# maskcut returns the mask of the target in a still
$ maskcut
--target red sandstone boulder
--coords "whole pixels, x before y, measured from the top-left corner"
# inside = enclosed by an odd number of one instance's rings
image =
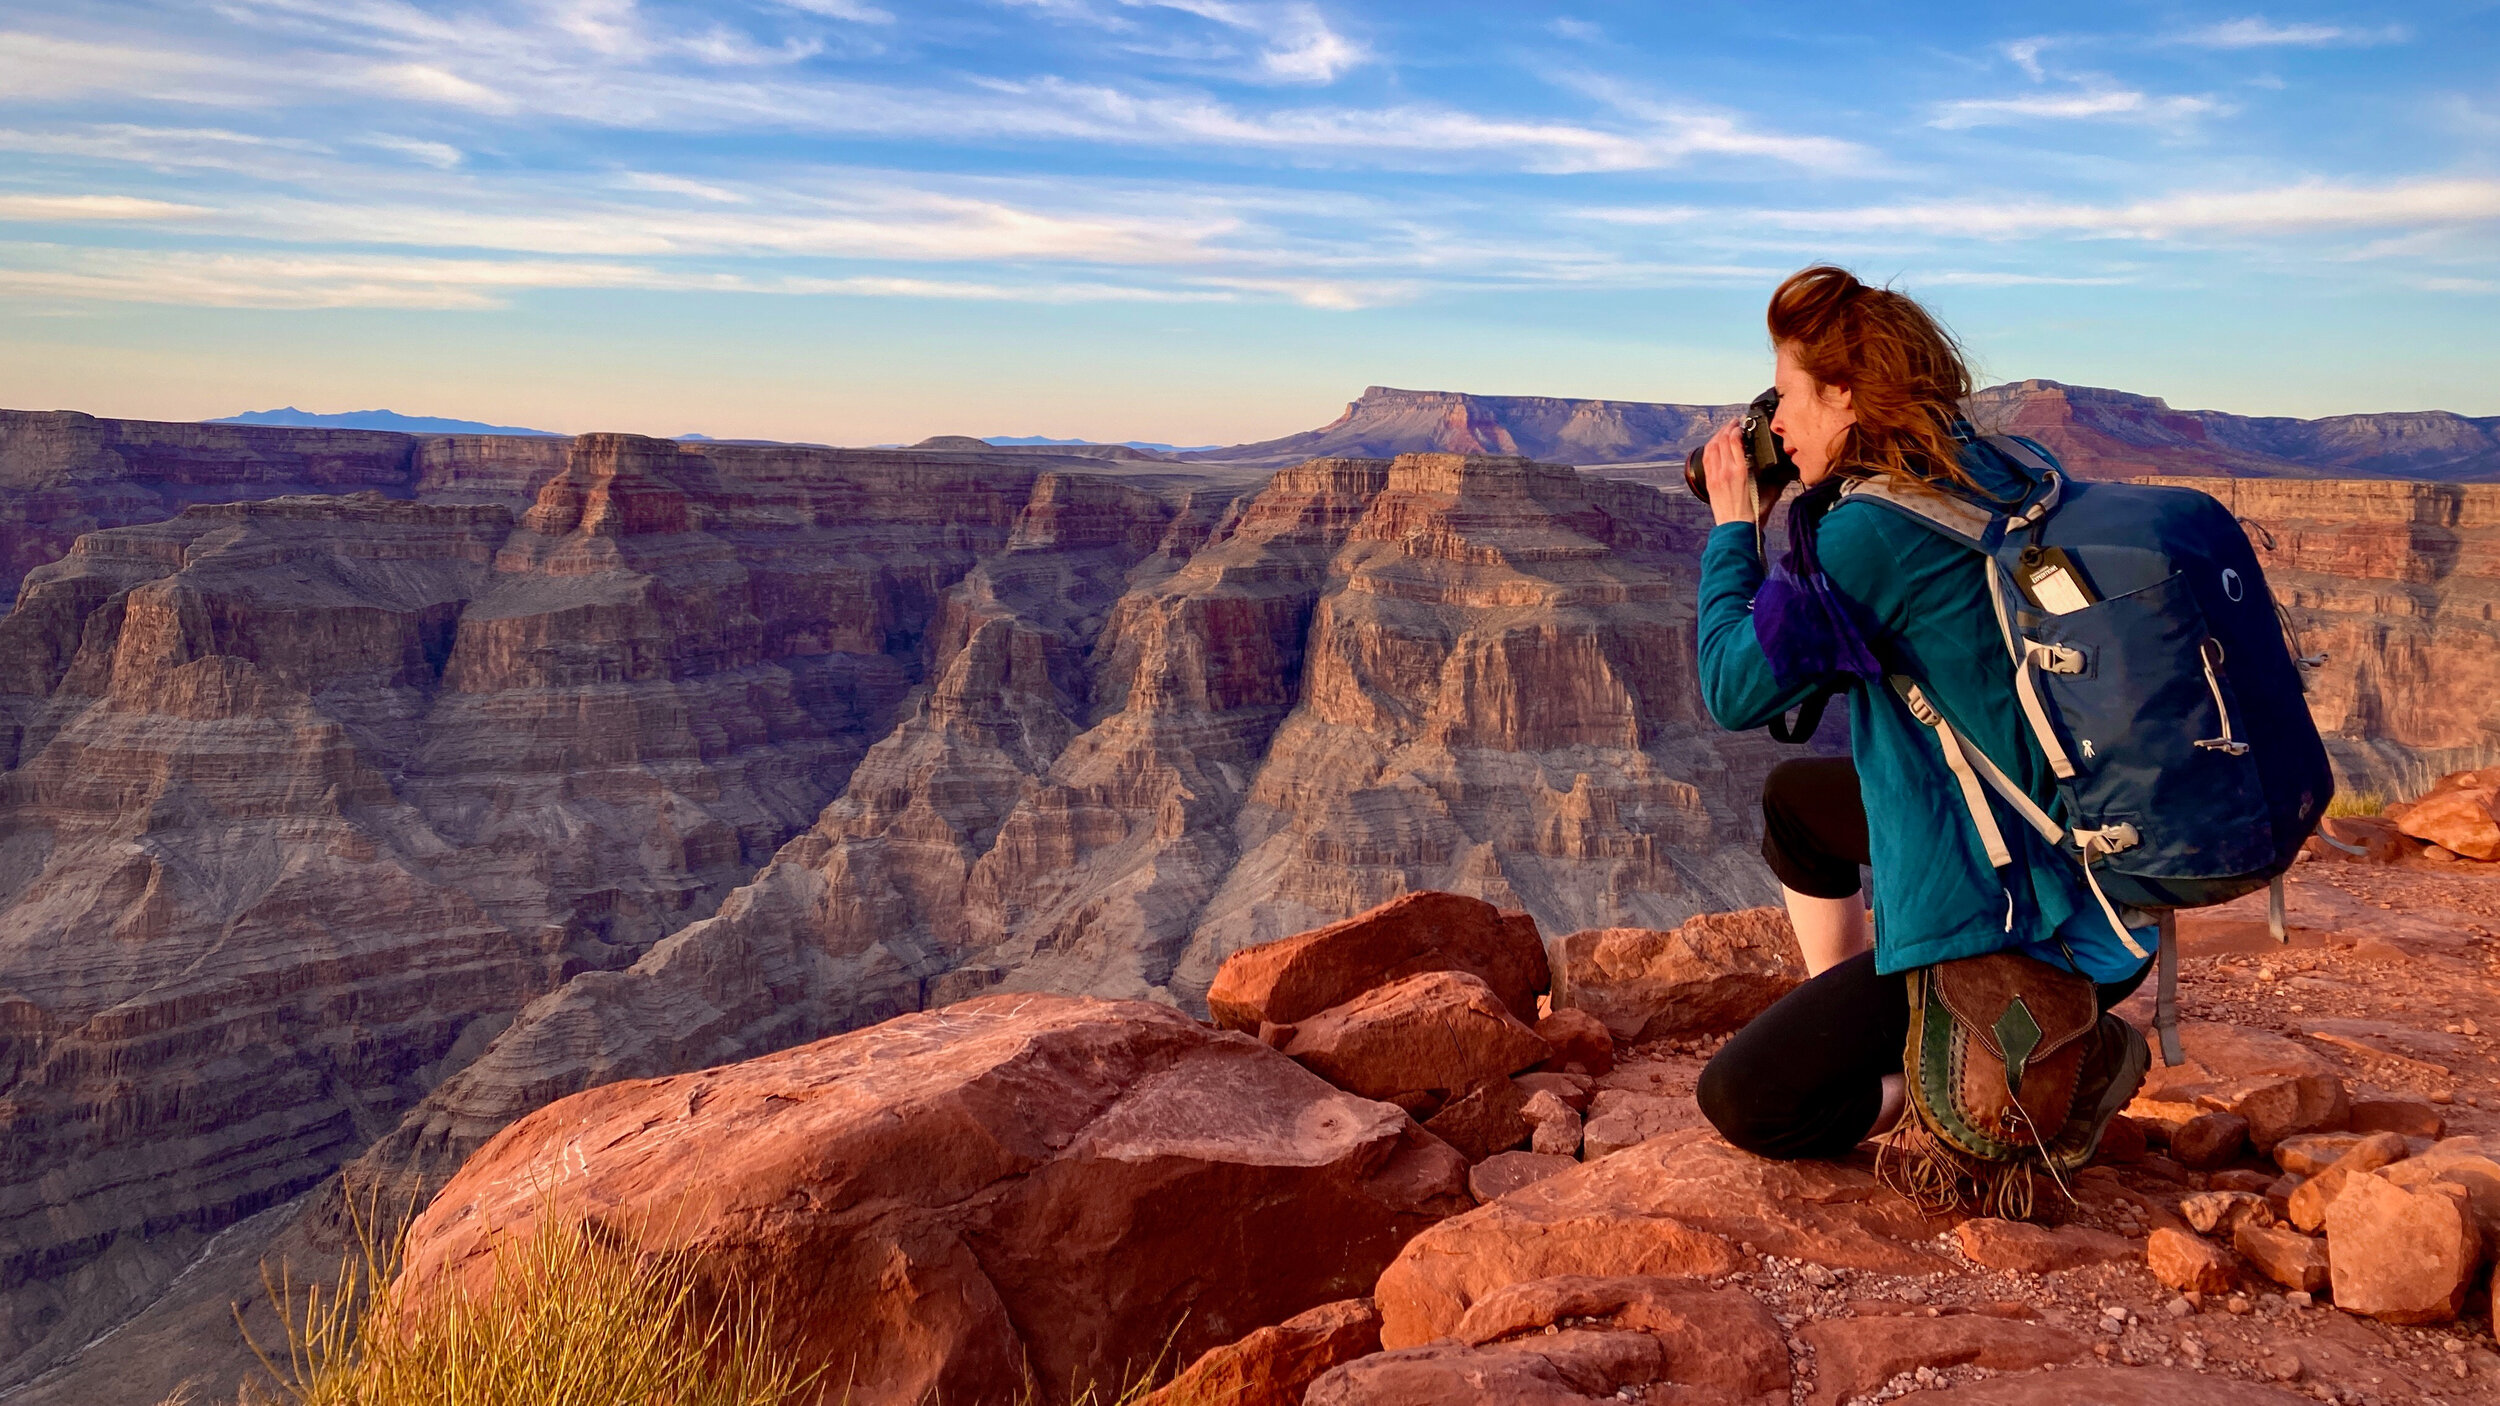
[[[2181,1216],[2199,1233],[2220,1235],[2228,1239],[2243,1221],[2254,1220],[2260,1224],[2270,1224],[2276,1219],[2265,1197],[2257,1192],[2234,1190],[2216,1190],[2192,1194],[2182,1198],[2179,1207]]]
[[[1407,894],[1339,923],[1235,952],[1224,960],[1206,996],[1210,1017],[1222,1028],[1256,1032],[1263,1022],[1289,1026],[1375,988],[1424,971],[1470,972],[1487,984],[1506,1008],[1524,1023],[1537,1020],[1537,997],[1550,986],[1546,952],[1533,920],[1523,913],[1503,912],[1483,900],[1428,890]]]
[[[1618,1043],[1736,1030],[1806,978],[1803,960],[1784,910],[1769,907],[1699,915],[1668,931],[1633,928],[1592,929],[1572,934],[1559,943],[1564,964],[1555,1005],[1593,1013],[1604,1022]]]
[[[2156,1059],[2129,1114],[2170,1127],[2173,1137],[2181,1125],[2172,1110],[2179,1108],[2235,1114],[2248,1122],[2248,1139],[2261,1151],[2270,1151],[2285,1138],[2300,1133],[2341,1128],[2349,1117],[2349,1095],[2336,1068],[2316,1053],[2290,1039],[2267,1032],[2211,1022],[2186,1021],[2179,1027],[2187,1061],[2173,1068]]]
[[[1591,1161],[1670,1133],[1709,1128],[1694,1096],[1652,1093],[1621,1089],[1600,1089],[1584,1116],[1582,1156]]]
[[[1574,1403],[1636,1397],[1702,1406],[1782,1406],[1791,1399],[1792,1372],[1781,1327],[1768,1309],[1744,1292],[1658,1277],[1556,1276],[1505,1286],[1474,1306],[1441,1341],[1354,1361],[1317,1381],[1305,1399],[1309,1406],[1446,1406],[1450,1403]]]
[[[1540,1092],[1551,1092],[1573,1111],[1584,1113],[1588,1110],[1595,1092],[1595,1081],[1585,1076],[1548,1071],[1534,1071],[1514,1076],[1514,1082],[1531,1097]]]
[[[1928,1244],[1935,1228],[1909,1202],[1887,1190],[1862,1166],[1825,1162],[1780,1163],[1756,1158],[1696,1131],[1665,1136],[1537,1182],[1437,1225],[1416,1238],[1382,1275],[1373,1295],[1384,1317],[1383,1345],[1401,1349],[1448,1334],[1481,1299],[1504,1286],[1557,1275],[1722,1275],[1754,1263],[1736,1247],[1747,1242],[1768,1253],[1886,1274],[1930,1274],[1951,1268]]]
[[[1531,1138],[1531,1150],[1544,1154],[1577,1157],[1581,1149],[1583,1134],[1583,1119],[1557,1093],[1541,1091],[1531,1096],[1523,1112],[1534,1129]]]
[[[1807,1399],[1818,1406],[1833,1406],[1877,1391],[1898,1374],[1924,1367],[1939,1369],[1967,1364],[2002,1372],[2029,1371],[2086,1356],[2089,1345],[2072,1334],[2033,1323],[1974,1313],[1955,1313],[1933,1317],[1895,1315],[1822,1320],[1806,1326],[1797,1336],[1815,1350],[1815,1384]]]
[[[2428,794],[2404,806],[2390,808],[2388,815],[2405,835],[2448,850],[2464,858],[2481,861],[2500,860],[2500,813],[2495,813],[2495,803],[2500,801],[2500,777],[2488,771],[2459,773],[2444,777]]]
[[[410,1229],[408,1282],[490,1283],[492,1237],[528,1237],[555,1186],[554,1209],[687,1254],[705,1281],[772,1292],[800,1363],[828,1366],[826,1403],[847,1389],[852,1404],[1015,1400],[1029,1374],[1045,1395],[1132,1379],[1168,1349],[1184,1361],[1313,1307],[1361,1294],[1413,1233],[1465,1204],[1461,1159],[1395,1108],[1341,1092],[1247,1036],[1216,1032],[1158,1005],[1039,995],[990,996],[703,1073],[606,1085],[551,1104],[508,1127],[471,1158]]]
[[[2232,1113],[2206,1113],[2191,1118],[2170,1134],[2170,1155],[2183,1166],[2193,1171],[2215,1171],[2236,1160],[2247,1141],[2249,1125],[2246,1119]]]
[[[2438,1183],[2410,1192],[2372,1171],[2353,1176],[2325,1212],[2333,1296],[2337,1307],[2397,1324],[2450,1321],[2460,1314],[2480,1263],[2482,1241],[2465,1191]]]
[[[2445,1130],[2445,1119],[2434,1106],[2420,1100],[2395,1098],[2360,1099],[2352,1101],[2349,1128],[2355,1133],[2392,1132],[2408,1137],[2439,1138]]]
[[[2181,1293],[2224,1294],[2239,1285],[2241,1275],[2232,1251],[2187,1231],[2166,1227],[2154,1229],[2147,1240],[2146,1263],[2157,1281]]]
[[[2289,1228],[2245,1218],[2232,1227],[2231,1234],[2233,1246],[2242,1257],[2270,1279],[2284,1287],[2314,1294],[2326,1289],[2330,1281],[2330,1258],[2325,1240],[2305,1235]]]
[[[2271,1155],[2277,1166],[2288,1175],[2305,1178],[2324,1171],[2360,1143],[2367,1134],[2355,1131],[2301,1134],[2284,1139],[2272,1149]]]
[[[1517,1147],[1530,1138],[1534,1123],[1526,1111],[1532,1097],[1509,1078],[1495,1078],[1448,1102],[1425,1122],[1426,1129],[1450,1144],[1471,1164]]]
[[[1429,1115],[1454,1098],[1542,1062],[1551,1052],[1529,1027],[1514,1017],[1488,985],[1470,973],[1436,970],[1406,977],[1298,1022],[1284,1053],[1343,1089]]]
[[[2382,1168],[2406,1156],[2407,1147],[2404,1137],[2391,1133],[2375,1133],[2359,1139],[2344,1155],[2297,1187],[2288,1198],[2285,1219],[2304,1232],[2317,1232],[2324,1224],[2329,1206],[2340,1194],[2352,1176]]]
[[[1379,1317],[1368,1298],[1324,1304],[1274,1326],[1257,1329],[1236,1343],[1212,1349],[1164,1386],[1141,1399],[1137,1406],[1299,1406],[1312,1382],[1339,1365],[1379,1351]]]
[[[1578,1160],[1568,1156],[1522,1151],[1498,1153],[1469,1169],[1469,1191],[1479,1203],[1488,1202],[1508,1193],[1579,1166]]]
[[[1577,1064],[1589,1077],[1601,1076],[1611,1071],[1614,1061],[1614,1043],[1611,1033],[1603,1021],[1587,1011],[1567,1008],[1553,1011],[1536,1022],[1535,1030],[1554,1050],[1550,1063],[1557,1071]]]
[[[2490,1154],[2500,1151],[2500,1138],[2460,1138],[2439,1143],[2418,1157],[2394,1163],[2380,1172],[2393,1184],[2413,1191],[2436,1183],[2452,1186],[2466,1194],[2487,1249],[2500,1245],[2500,1159]]]
[[[2138,1256],[2134,1244],[2124,1237],[2082,1226],[2050,1227],[1995,1218],[1972,1218],[1954,1227],[1955,1242],[1970,1260],[1985,1267],[2029,1274],[2048,1274],[2092,1264],[2129,1261]]]
[[[2320,823],[2321,834],[2336,843],[2328,844],[2314,838],[2305,847],[2323,857],[2361,863],[2391,864],[2418,852],[2419,846],[2402,833],[2394,821],[2382,816],[2356,816],[2352,817],[2328,817]]]

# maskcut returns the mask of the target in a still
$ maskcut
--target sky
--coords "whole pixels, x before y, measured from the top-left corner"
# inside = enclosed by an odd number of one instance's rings
[[[2431,408],[2500,415],[2500,0],[2377,8],[2134,4],[1356,3],[1351,0],[32,0],[0,0],[0,406],[183,420],[275,407],[396,410],[550,428],[872,443],[959,432],[1222,444],[1313,428],[1367,386],[1726,403],[1768,383],[1761,308],[1785,273],[1829,260],[1924,298],[1965,341],[1983,377],[2109,385],[2196,408],[2297,416]]]

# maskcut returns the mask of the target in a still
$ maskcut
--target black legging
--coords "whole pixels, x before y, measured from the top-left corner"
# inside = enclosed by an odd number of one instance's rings
[[[1883,1076],[1901,1073],[1908,1026],[1908,990],[1901,974],[1878,975],[1872,952],[1839,963],[1795,989],[1732,1037],[1706,1066],[1697,1088],[1700,1109],[1730,1143],[1759,1155],[1783,1159],[1844,1157],[1868,1135],[1881,1108]],[[1843,898],[1858,892],[1858,867],[1868,862],[1867,825],[1854,765],[1848,758],[1791,760],[1774,768],[1764,787],[1765,857],[1783,885],[1814,897]],[[2141,970],[2132,979],[2099,988],[2101,1010],[2123,1001],[2145,978]]]

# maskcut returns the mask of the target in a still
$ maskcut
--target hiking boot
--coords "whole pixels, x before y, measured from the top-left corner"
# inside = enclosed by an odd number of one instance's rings
[[[2090,1162],[2110,1121],[2133,1099],[2149,1072],[2151,1055],[2143,1034],[2115,1013],[2103,1012],[2091,1034],[2096,1046],[2087,1056],[2080,1071],[2070,1117],[2046,1151],[2050,1163],[2063,1170],[2074,1170]]]

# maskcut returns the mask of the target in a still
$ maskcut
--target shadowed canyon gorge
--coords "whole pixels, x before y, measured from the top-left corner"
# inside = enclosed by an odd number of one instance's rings
[[[512,1120],[588,1086],[735,1061],[977,994],[1042,990],[1155,1000],[1197,1013],[1225,955],[1426,888],[1527,911],[1546,935],[1675,922],[1769,900],[1753,798],[1782,747],[1712,727],[1690,682],[1696,556],[1709,522],[1669,465],[1730,409],[1371,391],[1322,431],[1194,456],[998,450],[956,439],[900,451],[682,442],[607,433],[548,439],[118,422],[64,412],[0,412],[0,799],[0,1389],[35,1379],[157,1298],[226,1231],[306,1209],[335,1220],[338,1182],[376,1187],[413,1168],[435,1181]],[[2122,393],[2031,382],[1982,393],[1993,426],[2035,435],[2088,476],[2182,475],[2246,519],[2304,650],[2328,654],[2309,699],[2348,780],[2413,789],[2500,746],[2500,483],[2500,420],[2428,414],[2285,422],[2182,411]]]

